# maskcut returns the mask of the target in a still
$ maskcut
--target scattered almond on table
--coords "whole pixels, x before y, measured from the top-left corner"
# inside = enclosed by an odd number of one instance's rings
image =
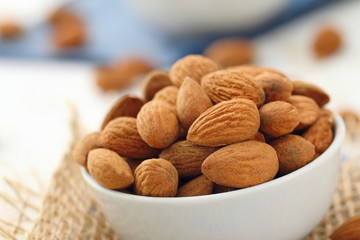
[[[23,30],[20,24],[16,22],[12,21],[8,21],[0,23],[0,37],[4,38],[5,39],[15,39],[19,37],[22,34]]]
[[[276,70],[252,65],[244,65],[221,69],[212,59],[199,55],[189,55],[176,62],[169,72],[154,70],[146,76],[142,88],[143,98],[127,95],[116,101],[103,121],[100,133],[93,133],[80,140],[74,150],[74,159],[89,170],[90,175],[101,185],[108,188],[146,196],[161,197],[188,197],[227,192],[264,183],[292,172],[312,162],[330,146],[333,139],[333,113],[322,107],[331,100],[326,92],[313,84],[289,80],[285,74]]]
[[[330,235],[330,239],[335,240],[359,240],[360,238],[360,215],[358,215],[351,218],[346,221],[339,227]]]
[[[315,36],[313,44],[313,50],[316,56],[320,58],[328,57],[329,56],[334,54],[340,50],[342,46],[343,42],[341,34],[335,27],[330,26],[326,26],[319,30]]]

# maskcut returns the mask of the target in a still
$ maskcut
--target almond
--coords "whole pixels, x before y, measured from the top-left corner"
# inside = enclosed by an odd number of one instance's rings
[[[255,77],[256,80],[260,82],[262,86],[265,93],[265,102],[276,101],[287,101],[290,96],[293,89],[292,83],[285,77],[276,73],[270,72],[263,72]]]
[[[13,39],[18,37],[22,34],[23,30],[21,26],[16,22],[8,21],[0,24],[0,36],[5,39]]]
[[[197,196],[208,195],[212,193],[213,187],[213,182],[210,181],[206,176],[202,175],[188,182],[179,188],[176,196],[179,197],[186,197]]]
[[[145,102],[141,99],[135,96],[129,95],[128,94],[123,96],[115,102],[105,117],[102,124],[101,129],[104,129],[107,123],[114,119],[118,117],[125,116],[134,117],[135,119],[137,115],[144,103]]]
[[[256,141],[247,141],[240,143],[234,144],[224,147],[210,155],[210,156],[206,158],[202,165],[202,173],[212,181],[218,184],[230,187],[243,188],[252,186],[266,182],[274,178],[279,168],[276,152],[270,145]]]
[[[248,74],[254,77],[255,77],[265,72],[269,72],[273,73],[286,77],[283,73],[274,69],[264,67],[253,65],[239,65],[241,66],[236,66],[228,68],[229,69],[237,71]]]
[[[104,129],[101,134],[101,140],[103,147],[111,150],[116,152],[120,155],[124,157],[135,158],[146,158],[153,157],[158,154],[158,150],[151,147],[144,142],[140,136],[136,124],[136,119],[131,117],[119,117],[109,122]]]
[[[107,149],[99,148],[90,151],[88,157],[88,168],[91,175],[96,181],[105,187],[111,189],[120,189],[128,187],[134,182],[134,177],[132,172],[129,166],[125,160],[116,153],[112,151]]]
[[[213,101],[216,103],[223,101],[230,100],[236,98],[243,98],[248,99],[254,101],[257,106],[259,106],[263,104],[265,100],[265,95],[261,85],[251,76],[237,71],[227,70],[220,70],[209,74],[203,77],[201,81],[201,85],[204,90],[211,99]]]
[[[227,192],[233,191],[238,189],[236,188],[224,186],[218,184],[214,184],[213,187],[213,192],[211,193],[215,194]]]
[[[229,38],[227,39],[222,39],[217,41],[213,43],[205,50],[204,55],[208,57],[216,62],[221,66],[225,67],[244,64],[252,62],[254,58],[255,52],[254,46],[251,42],[244,39]]]
[[[297,95],[301,95],[309,97],[313,99],[318,105],[318,106],[322,107],[330,101],[330,97],[329,96],[324,90],[317,86],[313,84],[300,81],[292,81],[293,87],[293,89],[292,94]]]
[[[86,168],[87,166],[87,159],[88,153],[92,150],[96,148],[100,148],[101,147],[100,134],[99,132],[94,132],[87,135],[77,142],[77,143],[74,148],[72,153],[72,157],[77,163]]]
[[[274,101],[276,102],[271,102],[264,105],[259,109],[260,117],[260,130],[265,133],[274,137],[285,135],[292,132],[298,125],[300,121],[300,117],[298,111],[294,106],[289,103],[282,101]]]
[[[174,165],[178,172],[180,178],[184,178],[197,176],[201,174],[201,166],[204,160],[212,153],[218,149],[216,148],[207,147],[195,145],[190,142],[186,141],[180,141],[175,143],[169,147],[165,149],[160,153],[160,157],[169,161]]]
[[[150,146],[156,148],[164,148],[170,145],[178,139],[179,133],[180,128],[176,114],[164,103],[160,101],[154,101],[154,100],[147,103],[143,106],[138,114],[137,119],[137,128],[142,139]]]
[[[141,159],[134,159],[124,158],[125,160],[128,164],[133,173],[135,172],[135,169],[144,161]]]
[[[332,125],[331,124],[327,118],[319,118],[316,122],[305,131],[302,136],[307,140],[311,142],[315,147],[315,149],[316,153],[321,154],[329,147],[333,139]]]
[[[334,115],[330,110],[326,109],[322,109],[324,108],[320,109],[319,116],[319,118],[326,118],[331,125],[335,124],[334,123]]]
[[[313,50],[317,57],[325,57],[331,55],[335,53],[341,48],[342,44],[342,39],[341,35],[337,29],[331,26],[327,26],[325,27],[324,27],[316,34],[313,45]]]
[[[208,109],[197,118],[191,126],[188,132],[187,139],[194,144],[206,146],[220,146],[240,142],[253,138],[259,128],[260,122],[260,118],[258,110],[254,102],[246,99],[232,99],[234,100],[224,101]]]
[[[154,96],[157,92],[165,87],[172,85],[170,78],[168,73],[164,71],[154,70],[147,74],[143,82],[142,87],[142,93],[145,100],[145,101],[149,101],[153,99]]]
[[[136,194],[145,196],[168,197],[173,197],[177,194],[178,180],[178,174],[175,167],[168,161],[160,158],[158,159],[151,159],[143,161],[135,170],[135,190]]]
[[[198,117],[202,113],[213,105],[210,99],[196,81],[192,79],[187,77],[182,84],[179,90],[177,97],[177,102],[176,104],[178,117],[181,124],[185,129],[189,129],[191,125]]]
[[[170,78],[174,85],[180,87],[185,78],[189,77],[200,83],[201,78],[205,75],[214,71],[218,70],[217,64],[210,59],[200,55],[189,55],[177,61],[172,67],[169,73],[170,74]]]
[[[160,101],[166,104],[170,109],[176,113],[176,105],[178,93],[178,88],[174,86],[168,86],[166,87],[165,87],[156,93],[153,99],[155,101]]]
[[[334,240],[359,240],[360,238],[360,214],[349,219],[334,231],[330,236],[331,239]]]
[[[318,119],[320,110],[318,106],[314,100],[308,97],[304,96],[296,95],[292,95],[288,100],[288,102],[295,106],[299,113],[300,118],[300,122],[298,126],[297,126],[295,130],[302,130],[310,126],[311,125]]]
[[[279,174],[284,175],[292,172],[304,166],[310,162],[314,159],[315,152],[315,148],[312,143],[300,136],[290,134],[279,138],[269,143],[276,151],[279,161]]]
[[[265,137],[261,132],[257,132],[251,140],[253,140],[265,143],[266,142]]]

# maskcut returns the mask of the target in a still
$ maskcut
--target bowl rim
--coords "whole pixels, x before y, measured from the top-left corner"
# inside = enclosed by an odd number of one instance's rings
[[[101,193],[110,197],[121,198],[125,200],[131,201],[161,203],[191,203],[207,201],[216,201],[237,196],[246,195],[276,187],[282,184],[286,184],[287,181],[296,178],[321,165],[328,160],[328,156],[340,148],[345,138],[345,125],[343,120],[337,113],[333,113],[335,122],[335,136],[331,144],[326,151],[317,158],[311,162],[297,170],[284,176],[274,179],[264,183],[249,187],[228,192],[200,196],[182,197],[161,197],[143,196],[125,193],[105,188],[98,183],[91,176],[85,168],[81,166],[81,172],[84,179],[91,187]]]

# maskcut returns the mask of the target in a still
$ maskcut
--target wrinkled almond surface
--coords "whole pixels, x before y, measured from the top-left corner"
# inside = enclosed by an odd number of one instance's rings
[[[298,112],[296,108],[292,104],[282,101],[274,101],[276,102],[271,102],[264,105],[259,109],[261,125],[260,123],[260,130],[265,133],[274,137],[276,137],[290,133],[297,127],[300,121],[300,117]]]
[[[206,176],[202,175],[200,176],[195,178],[191,180],[179,188],[176,196],[179,197],[188,197],[195,196],[208,195],[212,193],[213,189],[213,182],[210,181]]]
[[[142,93],[145,100],[145,101],[149,101],[153,99],[154,95],[160,90],[167,86],[169,86],[173,84],[170,80],[169,74],[165,71],[153,70],[147,74],[142,85]]]
[[[173,197],[177,194],[178,180],[178,174],[175,167],[168,161],[160,158],[158,159],[151,159],[143,161],[135,170],[135,190],[136,194],[145,196],[168,197]]]
[[[103,147],[112,150],[116,152],[120,155],[124,157],[135,158],[150,158],[155,156],[158,152],[158,150],[151,147],[145,142],[143,140],[139,134],[136,124],[136,119],[131,117],[119,117],[109,122],[104,129],[101,134],[101,140]]]
[[[288,102],[295,106],[299,113],[300,118],[300,122],[298,126],[297,126],[295,130],[300,130],[304,129],[308,127],[312,124],[318,119],[319,115],[320,108],[319,107],[314,100],[308,97],[299,95],[292,95],[288,100]]]
[[[324,152],[330,145],[333,139],[332,125],[331,124],[327,118],[319,118],[316,122],[305,131],[302,136],[307,140],[311,142],[315,147],[315,149],[316,153],[320,154]]]
[[[143,140],[150,146],[156,148],[164,148],[170,145],[176,141],[179,135],[180,128],[178,120],[176,115],[174,111],[169,108],[168,105],[160,101],[156,101],[152,100],[144,105],[141,109],[137,117],[137,128],[140,135]]]
[[[215,183],[225,186],[239,188],[243,188],[252,186],[269,181],[274,178],[278,170],[279,165],[277,155],[274,149],[270,145],[256,141],[248,141],[240,143],[234,144],[222,148],[215,152],[205,159],[202,165],[202,173]]]
[[[317,86],[313,84],[300,81],[292,81],[293,87],[293,89],[292,94],[297,95],[301,95],[309,97],[313,99],[318,105],[318,106],[322,107],[330,101],[330,97],[329,96],[324,90]]]
[[[88,153],[92,150],[96,148],[100,148],[101,147],[100,134],[99,132],[94,132],[85,136],[77,142],[77,143],[74,148],[72,153],[72,157],[76,162],[84,167],[87,167],[87,159]]]
[[[104,129],[107,123],[114,119],[118,117],[125,116],[133,117],[136,118],[137,114],[140,110],[144,103],[145,102],[141,99],[135,96],[129,95],[124,95],[124,96],[117,100],[113,105],[105,117],[102,124],[101,129]]]
[[[127,162],[121,157],[116,153],[110,150],[102,148],[98,148],[90,151],[88,157],[88,168],[91,175],[98,182],[105,187],[111,189],[120,189],[128,187],[134,182],[134,177],[132,172]]]
[[[291,94],[293,89],[292,82],[290,81],[285,77],[277,73],[269,72],[265,72],[256,76],[255,79],[260,82],[262,86],[265,93],[265,102],[276,101],[287,101]]]
[[[227,68],[229,69],[237,71],[244,73],[246,73],[254,77],[255,77],[265,72],[269,72],[278,74],[284,77],[286,77],[284,74],[274,69],[264,67],[253,65],[238,65],[240,66],[235,66]]]
[[[196,81],[190,78],[186,78],[182,84],[179,90],[177,97],[177,102],[176,104],[178,117],[181,124],[185,129],[189,129],[192,123],[196,120],[198,116],[213,105],[210,99]]]
[[[184,178],[197,176],[201,174],[201,166],[204,160],[212,153],[217,150],[217,148],[201,146],[195,145],[188,141],[180,141],[175,143],[169,147],[165,149],[160,153],[160,157],[169,161],[174,165],[178,172],[180,178]]]
[[[168,105],[168,107],[176,113],[176,105],[178,93],[179,89],[177,87],[173,86],[167,86],[160,90],[156,93],[153,99],[155,101],[160,101]]]
[[[315,148],[312,143],[300,136],[290,134],[279,138],[269,143],[276,150],[279,161],[279,174],[284,175],[292,172],[304,166],[313,160],[315,155]]]
[[[251,100],[258,106],[262,105],[265,100],[265,95],[261,85],[251,76],[237,71],[227,70],[220,70],[209,74],[203,77],[201,81],[201,85],[204,90],[211,99],[213,101],[216,103],[223,101],[230,100],[236,98],[243,98]]]
[[[208,109],[197,118],[191,126],[188,132],[187,139],[194,144],[206,146],[219,146],[226,145],[243,141],[253,138],[260,126],[260,118],[258,110],[254,102],[246,99],[232,99],[234,100],[224,101]]]
[[[170,78],[174,85],[180,87],[185,78],[189,77],[200,83],[201,78],[205,75],[214,71],[218,70],[217,64],[210,59],[206,57],[199,55],[189,55],[183,58],[182,58],[175,63],[172,67],[169,73],[170,74]]]

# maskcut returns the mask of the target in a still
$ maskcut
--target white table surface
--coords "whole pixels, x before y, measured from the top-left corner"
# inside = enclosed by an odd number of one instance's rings
[[[84,132],[97,130],[104,115],[112,103],[125,92],[104,94],[96,88],[94,83],[93,66],[86,64],[73,62],[30,62],[18,60],[0,59],[0,179],[4,176],[14,179],[25,180],[30,185],[36,182],[32,180],[34,174],[39,176],[46,186],[54,170],[68,147],[70,137],[69,126],[69,102],[75,103],[79,113],[82,128]],[[258,53],[258,64],[274,67],[284,71],[289,77],[316,83],[328,91],[333,100],[329,106],[334,109],[353,108],[360,112],[360,97],[359,93],[360,85],[360,33],[358,23],[360,19],[360,1],[349,1],[336,4],[304,17],[265,35],[256,41]],[[335,56],[322,60],[317,60],[312,55],[311,48],[311,40],[321,23],[327,21],[334,24],[342,30],[345,42],[343,50]],[[139,89],[136,85],[130,92],[139,94]],[[0,190],[4,183],[0,180]],[[4,212],[0,204],[0,212]]]

